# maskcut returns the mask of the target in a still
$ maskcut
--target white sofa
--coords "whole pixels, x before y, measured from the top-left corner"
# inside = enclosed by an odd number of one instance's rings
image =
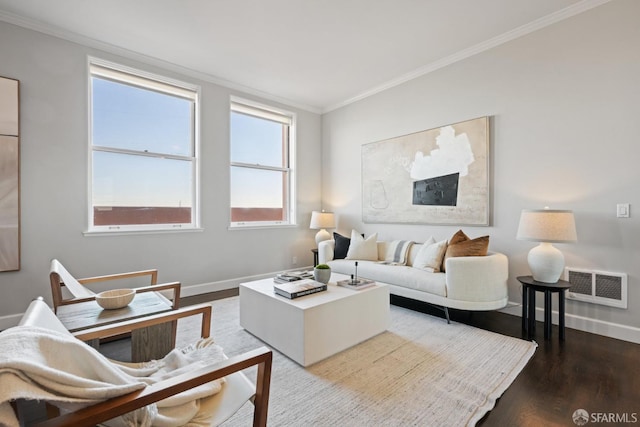
[[[387,265],[376,262],[350,259],[333,259],[335,242],[331,239],[320,243],[318,247],[318,261],[329,265],[333,272],[349,275],[354,274],[356,260],[358,263],[358,276],[389,284],[391,294],[425,302],[442,307],[449,321],[448,308],[467,310],[492,310],[506,307],[508,300],[508,258],[502,253],[490,252],[485,256],[454,257],[446,260],[445,272],[434,273],[412,267],[413,263],[422,245],[416,243],[410,247],[407,258],[407,265]],[[387,245],[391,242],[377,241],[378,260],[384,261],[387,251]]]

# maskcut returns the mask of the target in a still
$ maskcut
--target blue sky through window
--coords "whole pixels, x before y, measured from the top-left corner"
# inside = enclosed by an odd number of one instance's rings
[[[231,111],[231,161],[236,162],[254,164],[259,164],[268,166],[283,167],[283,162],[282,148],[283,142],[283,124]]]
[[[174,96],[93,77],[93,145],[135,150],[186,156],[192,156],[192,101]]]

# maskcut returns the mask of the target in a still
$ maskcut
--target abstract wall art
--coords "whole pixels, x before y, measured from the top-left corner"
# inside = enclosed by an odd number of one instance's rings
[[[398,223],[488,226],[490,217],[489,196],[489,117],[482,117],[437,128],[362,145],[362,183],[363,221],[369,223]]]

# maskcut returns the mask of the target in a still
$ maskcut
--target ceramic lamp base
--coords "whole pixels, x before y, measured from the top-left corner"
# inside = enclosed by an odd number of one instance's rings
[[[534,280],[545,283],[555,283],[559,280],[564,268],[564,257],[561,251],[556,248],[550,243],[543,242],[531,250],[528,255],[528,262]]]
[[[316,235],[315,237],[316,245],[320,245],[318,244],[323,241],[330,240],[331,236],[329,232],[324,229],[321,229]]]

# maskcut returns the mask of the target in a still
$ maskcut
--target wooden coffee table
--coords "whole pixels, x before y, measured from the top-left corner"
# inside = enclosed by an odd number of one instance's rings
[[[303,366],[308,366],[364,341],[387,330],[390,319],[390,306],[388,285],[381,283],[363,290],[353,290],[337,286],[335,281],[349,278],[347,276],[334,273],[326,291],[294,299],[289,299],[274,294],[273,287],[274,282],[271,278],[240,284],[239,289],[241,327]]]
[[[62,323],[70,332],[74,332],[151,315],[172,310],[172,302],[157,292],[144,292],[136,294],[133,300],[127,307],[113,310],[106,310],[102,308],[94,301],[62,305],[57,308],[56,314]],[[132,333],[131,340],[132,351],[131,356],[133,362],[139,362],[162,358],[173,348],[174,342],[172,321],[168,323],[141,329]],[[94,341],[89,344],[97,348],[99,344]]]

